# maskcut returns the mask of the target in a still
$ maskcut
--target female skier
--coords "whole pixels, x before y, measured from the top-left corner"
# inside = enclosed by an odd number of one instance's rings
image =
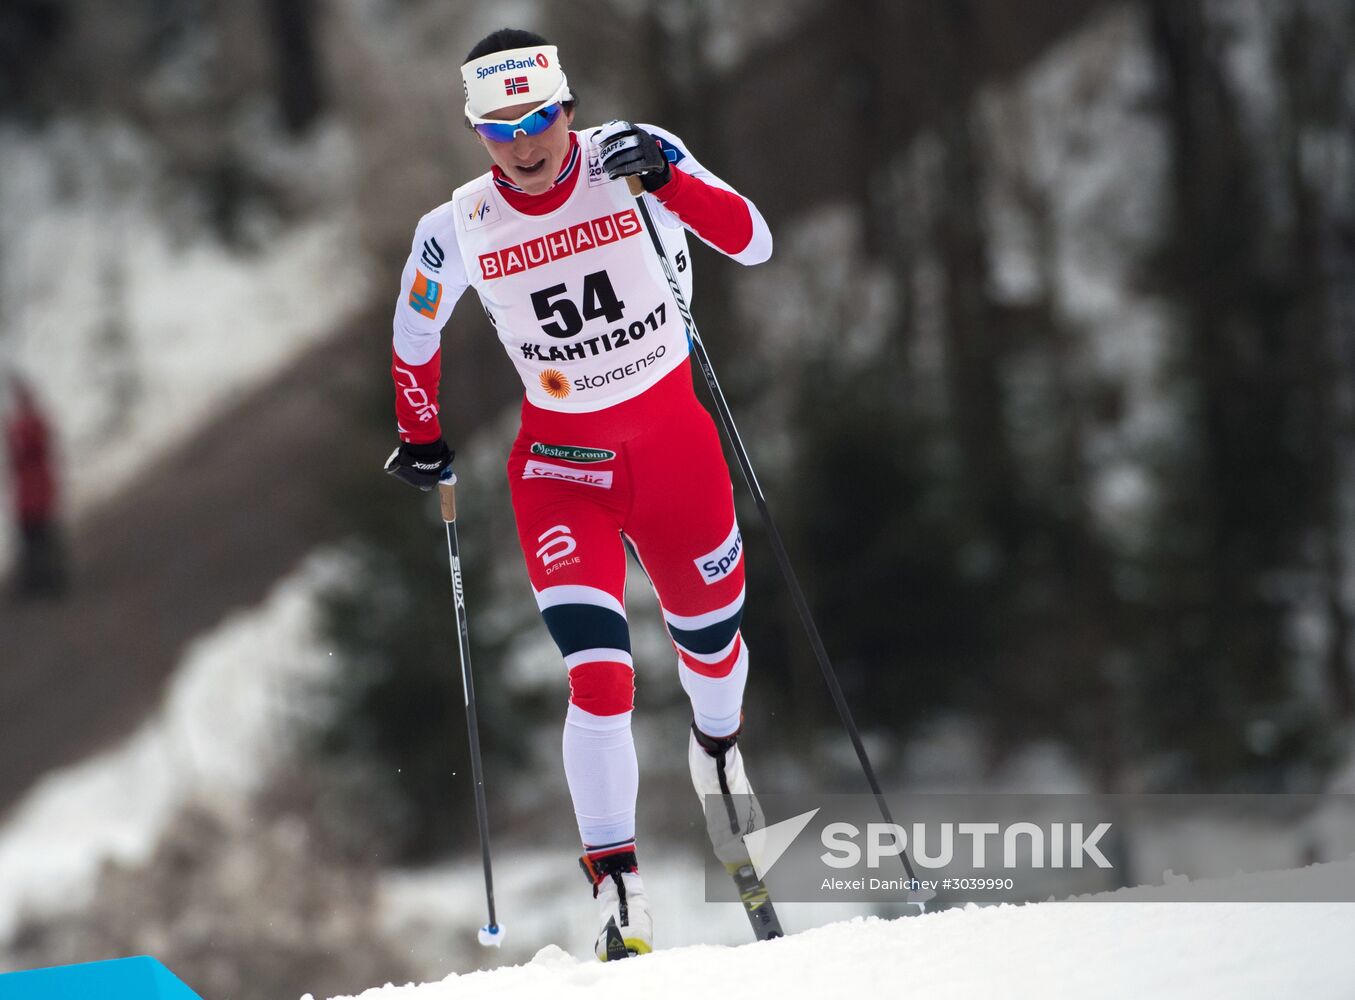
[[[618,121],[572,132],[575,102],[555,48],[534,32],[503,28],[475,45],[462,68],[466,119],[493,163],[490,170],[458,189],[418,223],[395,308],[393,369],[400,443],[387,470],[423,490],[431,489],[454,458],[439,426],[440,331],[465,288],[472,285],[525,386],[521,427],[507,464],[517,530],[538,607],[564,659],[570,690],[563,735],[563,763],[583,845],[581,863],[601,908],[596,953],[603,960],[652,950],[652,920],[637,861],[634,829],[638,771],[631,729],[634,677],[624,598],[627,540],[657,592],[694,718],[688,747],[696,794],[751,794],[737,743],[749,659],[739,631],[744,598],[744,563],[730,480],[715,425],[694,395],[687,338],[678,309],[625,178],[637,176],[685,297],[692,295],[686,230],[743,265],[758,264],[770,257],[772,238],[757,208],[700,164],[677,136],[661,128]]]

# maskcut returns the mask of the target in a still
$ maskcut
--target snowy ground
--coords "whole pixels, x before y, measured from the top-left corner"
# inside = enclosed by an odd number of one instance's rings
[[[288,748],[287,732],[295,723],[295,699],[290,696],[298,685],[325,675],[334,662],[317,633],[315,594],[345,568],[342,560],[322,552],[277,585],[262,606],[236,615],[190,647],[170,686],[161,709],[122,744],[90,760],[49,774],[19,803],[0,832],[0,942],[11,933],[22,911],[78,907],[93,889],[100,866],[109,859],[133,865],[148,858],[168,824],[183,807],[194,802],[228,810],[258,788]]]
[[[1087,902],[965,908],[892,920],[861,918],[806,931],[775,942],[729,947],[705,945],[670,949],[612,966],[573,957],[551,944],[523,965],[450,977],[437,984],[389,986],[360,993],[362,1000],[455,1000],[616,995],[660,1000],[749,994],[792,997],[904,995],[938,998],[1016,997],[1182,998],[1303,997],[1309,1000],[1348,998],[1355,994],[1355,904],[1260,904]],[[1349,879],[1355,860],[1278,874],[1288,881],[1323,882],[1337,874]]]
[[[571,831],[557,849],[543,849],[502,842],[495,845],[495,891],[499,918],[505,930],[502,950],[484,950],[476,943],[475,932],[486,917],[482,867],[477,855],[431,871],[390,872],[383,876],[380,892],[381,926],[393,940],[402,942],[420,967],[442,971],[451,968],[486,970],[497,966],[527,963],[547,941],[574,955],[589,956],[592,943],[594,902],[577,864],[577,848]],[[665,841],[642,835],[646,888],[656,909],[656,943],[663,948],[736,945],[748,941],[751,931],[740,906],[732,903],[711,904],[704,901],[704,868],[697,842]],[[859,904],[783,904],[777,908],[785,927],[798,930],[849,919],[864,912]],[[693,795],[691,803],[694,814],[698,805]]]

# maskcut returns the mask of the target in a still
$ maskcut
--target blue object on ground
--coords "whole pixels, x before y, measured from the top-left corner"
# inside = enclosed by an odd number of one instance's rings
[[[130,1000],[203,1000],[157,960],[147,956],[135,957],[34,970],[0,974],[0,1000]]]

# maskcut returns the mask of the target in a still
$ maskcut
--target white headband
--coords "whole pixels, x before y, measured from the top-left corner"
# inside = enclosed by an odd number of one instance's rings
[[[518,48],[493,53],[465,63],[461,69],[466,98],[465,112],[468,118],[476,119],[501,108],[522,104],[540,104],[559,92],[561,101],[572,100],[565,75],[559,62],[556,45],[543,45]]]

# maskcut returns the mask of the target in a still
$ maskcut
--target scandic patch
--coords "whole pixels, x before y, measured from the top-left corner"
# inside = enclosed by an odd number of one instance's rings
[[[525,464],[522,478],[526,480],[541,479],[552,479],[607,489],[611,489],[613,484],[613,472],[609,470],[588,470],[566,467],[533,460]]]
[[[408,305],[421,315],[434,319],[437,315],[441,296],[441,284],[429,278],[420,271],[416,269],[416,278],[411,289]]]
[[[483,280],[490,280],[523,272],[550,262],[636,235],[643,230],[635,209],[626,209],[617,213],[606,215],[559,230],[541,237],[479,256]]]

